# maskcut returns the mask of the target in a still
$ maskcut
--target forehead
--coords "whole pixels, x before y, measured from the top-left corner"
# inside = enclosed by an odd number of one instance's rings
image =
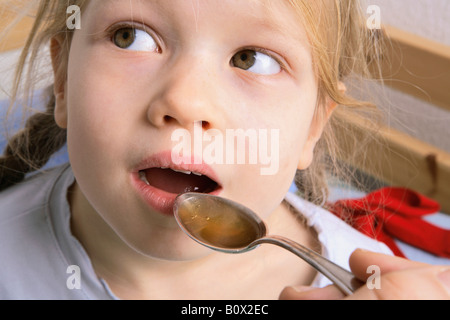
[[[88,4],[89,11],[95,14],[105,15],[121,13],[132,15],[134,19],[138,19],[143,18],[146,14],[151,12],[159,14],[172,22],[175,20],[186,23],[194,20],[198,27],[203,24],[207,24],[211,25],[212,21],[226,29],[228,21],[238,21],[249,26],[255,25],[274,30],[284,34],[294,35],[302,41],[306,38],[303,31],[303,27],[302,15],[296,10],[289,0],[182,0],[98,0],[94,1],[90,0]]]

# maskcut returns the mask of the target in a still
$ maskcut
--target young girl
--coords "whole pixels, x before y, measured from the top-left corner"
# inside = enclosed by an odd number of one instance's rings
[[[33,66],[40,48],[49,45],[54,79],[46,110],[31,117],[23,130],[11,138],[1,161],[0,228],[0,298],[11,299],[269,299],[284,298],[336,298],[342,295],[333,287],[310,291],[283,289],[288,286],[325,287],[330,282],[308,265],[287,251],[267,245],[242,255],[230,255],[211,251],[190,240],[178,227],[171,211],[176,195],[187,190],[213,193],[239,202],[255,211],[267,222],[270,232],[289,237],[347,268],[351,253],[358,248],[390,254],[386,246],[362,235],[314,203],[322,203],[326,195],[324,154],[335,155],[334,131],[348,112],[364,108],[365,104],[347,96],[343,80],[352,73],[368,74],[370,60],[374,59],[371,33],[365,29],[363,17],[354,0],[296,1],[231,0],[223,1],[150,0],[65,1],[46,0],[40,2],[34,27],[19,62],[13,102],[27,62],[31,62],[29,84],[33,79]],[[228,130],[277,130],[278,171],[270,175],[261,175],[262,164],[212,163],[203,160],[205,149],[192,148],[192,154],[178,164],[173,159],[173,133],[182,129],[192,133],[199,123],[203,131],[224,133]],[[388,256],[357,251],[350,261],[354,273],[364,281],[368,265],[378,264],[384,277],[377,291],[364,286],[353,297],[409,297],[412,285],[404,280],[411,272],[425,284],[414,291],[434,297],[449,297],[439,279],[437,267],[424,267]],[[45,172],[38,171],[67,142],[70,163]],[[79,28],[69,28],[67,10],[72,4],[81,10]],[[295,175],[302,197],[287,192]],[[402,290],[387,290],[397,282]]]

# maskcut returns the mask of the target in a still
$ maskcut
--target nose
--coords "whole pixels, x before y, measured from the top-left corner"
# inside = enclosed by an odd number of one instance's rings
[[[158,80],[158,89],[151,102],[147,114],[148,119],[155,127],[161,127],[168,124],[174,124],[185,128],[190,127],[195,123],[201,122],[204,129],[218,126],[219,119],[223,118],[223,108],[220,107],[222,103],[218,88],[220,87],[219,80],[215,72],[212,71],[214,67],[207,60],[200,57],[190,57],[186,56],[165,67],[162,75]]]

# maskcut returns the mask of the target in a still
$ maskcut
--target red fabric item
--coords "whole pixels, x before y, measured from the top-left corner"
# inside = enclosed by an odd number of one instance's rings
[[[437,202],[409,189],[390,187],[375,191],[360,199],[344,199],[328,205],[328,209],[337,216],[346,221],[352,226],[366,235],[385,243],[393,252],[397,256],[406,257],[394,242],[395,238],[416,247],[442,257],[450,258],[450,230],[446,230],[429,223],[422,219],[423,216],[440,212],[440,206]]]

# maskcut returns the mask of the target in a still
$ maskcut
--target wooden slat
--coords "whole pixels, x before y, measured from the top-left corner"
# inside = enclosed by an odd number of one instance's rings
[[[16,28],[13,29],[5,38],[1,39],[0,46],[0,52],[4,51],[8,51],[20,48],[24,46],[27,37],[32,26],[33,21],[29,18],[25,18],[17,24]],[[0,30],[4,29],[3,28],[2,23],[0,25]]]
[[[34,20],[31,17],[25,16],[18,21],[16,21],[18,14],[17,14],[23,6],[30,6],[30,3],[26,3],[24,4],[19,1],[4,1],[0,2],[0,33],[10,27],[11,23],[15,23],[12,29],[8,31],[8,33],[0,39],[0,52],[13,50],[20,48],[24,45],[32,26]]]
[[[376,140],[368,145],[363,146],[365,154],[360,157],[352,158],[354,146],[347,146],[346,154],[349,155],[348,159],[343,159],[359,169],[390,185],[406,187],[426,195],[440,203],[443,211],[450,214],[450,154],[430,145],[396,130],[388,128],[382,128],[378,130],[372,130],[371,134],[375,136]],[[352,129],[340,131],[341,139],[348,139],[350,135],[362,136],[367,134],[367,128],[371,128],[363,118],[355,117],[348,120]]]
[[[390,42],[385,48],[383,66],[383,76],[386,84],[396,89],[450,111],[450,47],[390,26],[385,26],[384,28]]]

